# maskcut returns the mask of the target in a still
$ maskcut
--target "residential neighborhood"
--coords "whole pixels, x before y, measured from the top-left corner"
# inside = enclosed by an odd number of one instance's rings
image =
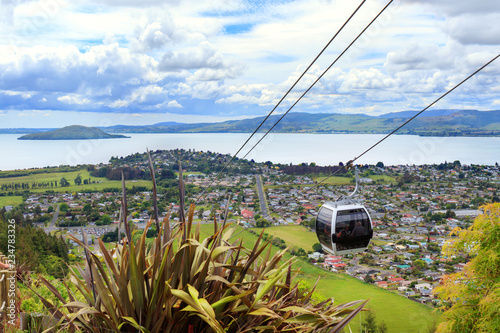
[[[499,201],[500,171],[499,166],[460,165],[459,161],[437,165],[408,165],[384,166],[382,162],[374,166],[360,166],[362,187],[357,199],[364,204],[372,219],[374,234],[368,250],[363,253],[341,256],[326,255],[315,250],[314,244],[295,253],[305,256],[310,263],[323,269],[352,276],[421,303],[434,304],[433,290],[445,274],[463,270],[468,257],[445,257],[441,251],[444,245],[454,238],[449,233],[458,228],[467,228],[481,212],[481,205]],[[227,173],[217,175],[231,156],[209,152],[178,150],[151,152],[159,189],[157,195],[159,213],[161,218],[169,214],[172,226],[179,221],[180,208],[178,178],[182,171],[186,204],[195,203],[194,218],[202,223],[212,223],[214,218],[223,219],[248,229],[259,227],[285,228],[290,225],[303,226],[305,232],[314,234],[316,214],[325,201],[333,201],[353,191],[355,185],[352,171],[342,173],[327,182],[320,183],[327,175],[319,173],[300,174],[299,167],[242,160],[238,160]],[[122,197],[121,188],[107,191],[92,191],[70,192],[53,191],[31,193],[25,197],[23,218],[50,232],[71,234],[82,241],[84,231],[90,244],[108,233],[115,232],[123,213],[120,209]],[[89,184],[116,177],[117,170],[128,174],[126,182],[133,182],[137,179],[150,179],[147,160],[142,153],[122,158],[112,158],[110,163],[88,167],[94,178],[87,180]],[[152,189],[144,186],[135,186],[127,191],[128,199],[127,221],[140,231],[153,216]],[[71,241],[73,255],[78,255],[75,242]],[[13,206],[4,206],[5,211],[12,210]],[[285,239],[286,246],[295,246]]]

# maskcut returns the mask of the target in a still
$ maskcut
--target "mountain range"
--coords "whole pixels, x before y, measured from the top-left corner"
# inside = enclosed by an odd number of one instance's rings
[[[417,113],[416,111],[403,111],[376,116],[370,116],[362,114],[291,113],[284,117],[273,130],[274,132],[289,133],[357,133],[386,134],[395,129]],[[432,110],[423,113],[399,130],[397,134],[412,134],[426,136],[494,136],[500,135],[500,110],[494,111],[460,110]],[[102,128],[109,132],[124,133],[235,133],[252,132],[262,121],[266,117],[258,117],[250,119],[234,120],[217,123],[196,123],[192,124],[176,123],[160,123],[143,126],[117,126]],[[261,131],[268,130],[282,115],[272,115],[261,127]]]
[[[305,113],[291,113],[284,117],[273,130],[274,132],[289,133],[353,133],[376,134],[387,134],[400,126],[417,113],[417,111],[403,111],[374,116],[359,114]],[[399,130],[397,134],[409,134],[425,136],[500,136],[500,110],[488,111],[466,110],[447,110],[427,110]],[[258,117],[250,119],[233,120],[216,123],[188,123],[164,122],[151,125],[142,125],[138,126],[120,125],[98,128],[108,133],[245,133],[254,131],[265,117]],[[21,133],[38,133],[54,129],[0,129],[0,133],[16,134]],[[259,131],[267,131],[283,115],[271,115]]]

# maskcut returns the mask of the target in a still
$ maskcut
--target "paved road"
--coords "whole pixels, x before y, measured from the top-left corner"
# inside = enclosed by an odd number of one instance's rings
[[[256,182],[258,193],[260,204],[260,209],[262,213],[261,215],[267,220],[270,221],[272,220],[268,212],[266,202],[267,202],[265,194],[263,189],[261,175],[256,175]]]
[[[50,225],[48,227],[44,228],[45,231],[48,235],[51,231],[59,229],[58,227],[55,227],[55,223],[57,220],[59,212],[59,208],[60,206],[58,203],[56,206],[56,209],[54,213],[53,218],[51,221]]]

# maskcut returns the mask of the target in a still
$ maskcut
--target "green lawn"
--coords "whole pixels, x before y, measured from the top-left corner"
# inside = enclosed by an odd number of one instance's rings
[[[0,209],[4,207],[5,206],[16,206],[22,203],[23,201],[23,200],[22,196],[0,196]]]

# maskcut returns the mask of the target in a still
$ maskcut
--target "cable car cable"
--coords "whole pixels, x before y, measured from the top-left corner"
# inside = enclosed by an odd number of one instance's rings
[[[333,66],[347,51],[376,20],[386,9],[394,0],[391,0],[377,15],[358,35],[344,50],[329,66],[312,84],[297,100],[276,122],[262,137],[245,155],[243,159],[247,157],[248,155],[275,127],[295,106],[314,86]]]
[[[367,149],[361,154],[356,157],[347,163],[353,163],[372,149],[389,137],[410,122],[439,101],[461,85],[483,69],[500,57],[500,54],[499,54],[485,64],[460,82],[451,89],[445,93],[437,99],[404,123],[383,138],[373,145]]]
[[[244,147],[262,126],[291,91],[298,83],[307,72],[333,41],[339,34],[347,24],[354,16],[367,0],[363,0],[359,6],[355,10],[344,23],[330,40],[304,71],[291,87],[289,89],[276,105],[269,113],[238,150],[232,157],[230,161],[226,163],[220,172],[216,176],[213,180],[200,195],[196,200],[197,203],[203,195],[210,186],[219,178],[222,173],[234,160]]]
[[[475,75],[493,62],[500,57],[500,54],[499,54],[474,72],[464,79],[459,83],[442,95],[426,107],[420,111],[401,125],[374,144],[359,155],[346,163],[347,167],[352,166],[353,163],[378,145],[417,117],[421,114],[439,101],[457,88]],[[324,179],[313,187],[314,188],[318,186],[326,180],[342,170],[346,168],[346,166],[342,166],[341,168]]]

